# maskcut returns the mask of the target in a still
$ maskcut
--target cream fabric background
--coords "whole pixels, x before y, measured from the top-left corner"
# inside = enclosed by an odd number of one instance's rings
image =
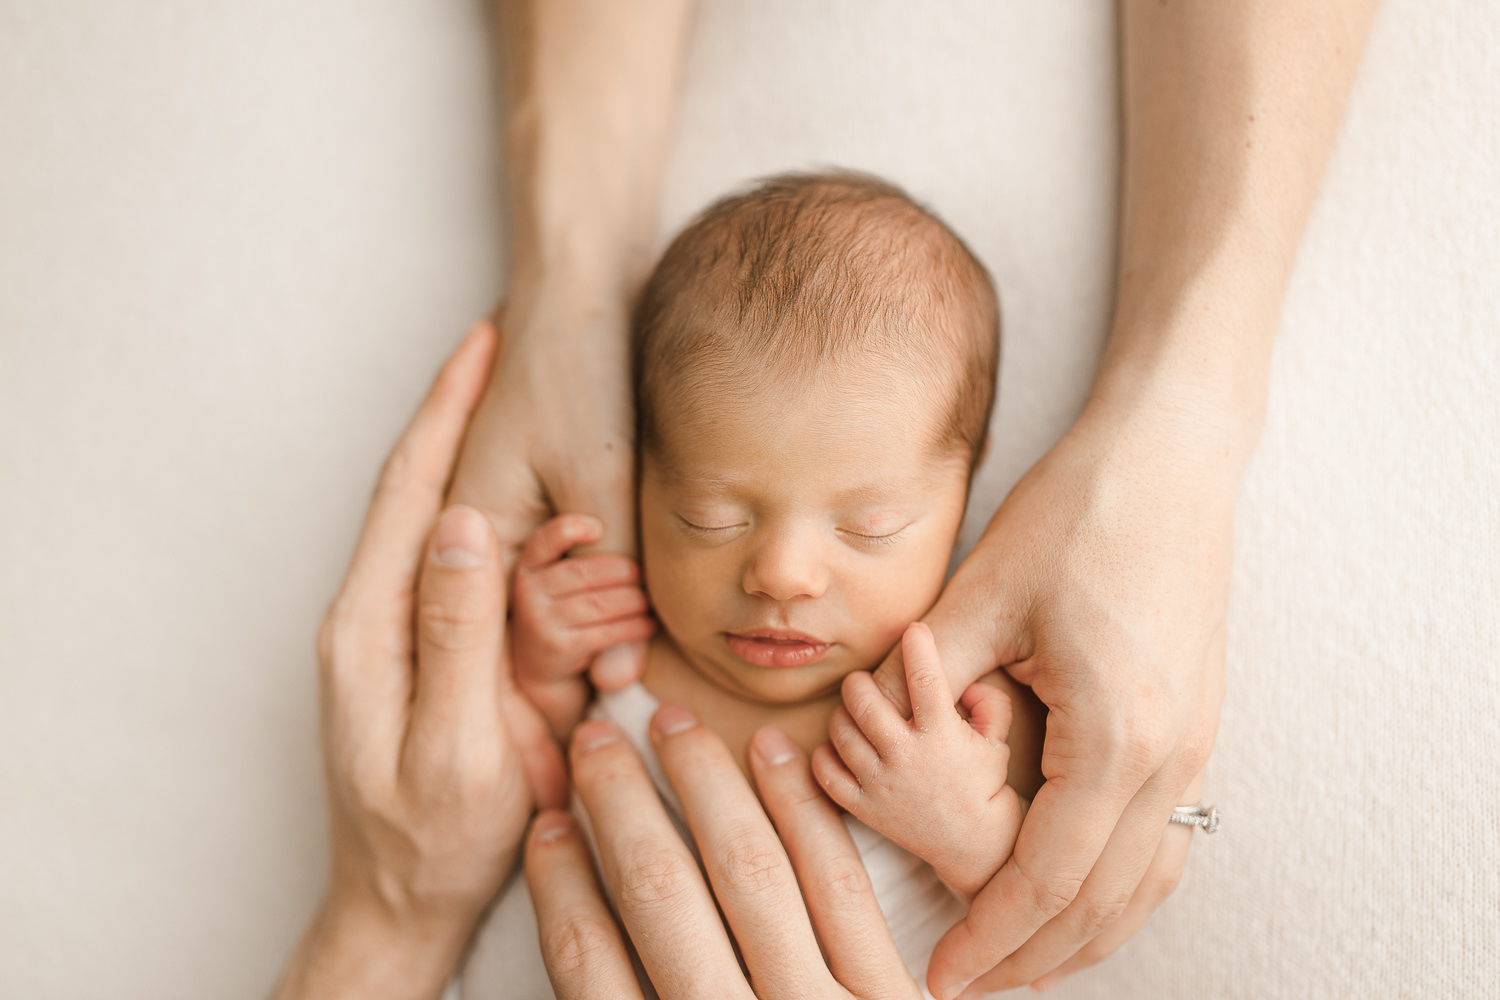
[[[321,889],[326,870],[311,636],[341,574],[377,464],[443,355],[499,291],[503,257],[489,173],[488,60],[478,0],[156,1],[0,0],[0,996],[258,997],[270,986]],[[1207,789],[1228,816],[1223,834],[1196,844],[1182,889],[1120,956],[1059,992],[1066,997],[1500,996],[1500,679],[1500,87],[1500,7],[1477,0],[1388,0],[1379,17],[1287,300],[1265,435],[1242,490],[1230,628],[1229,695]],[[974,506],[986,513],[1076,414],[1107,328],[1118,158],[1114,11],[1107,3],[882,3],[703,0],[665,203],[664,232],[727,187],[767,171],[836,162],[893,176],[948,217],[996,272],[1008,336],[994,453]]]

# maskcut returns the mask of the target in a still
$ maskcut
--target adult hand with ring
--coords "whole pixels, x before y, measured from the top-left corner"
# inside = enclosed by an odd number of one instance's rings
[[[605,880],[612,889],[622,924],[662,1000],[691,998],[920,997],[921,991],[902,963],[870,886],[867,874],[838,810],[812,781],[805,756],[776,729],[762,729],[752,741],[749,759],[764,811],[722,741],[685,708],[668,704],[657,712],[649,731],[663,770],[681,800],[709,880],[706,885],[693,855],[676,831],[644,766],[618,729],[604,721],[590,721],[577,728],[571,747],[572,775],[594,833]],[[589,997],[642,997],[623,937],[593,875],[583,835],[568,814],[550,810],[539,815],[529,839],[525,863],[549,975],[559,1000]]]

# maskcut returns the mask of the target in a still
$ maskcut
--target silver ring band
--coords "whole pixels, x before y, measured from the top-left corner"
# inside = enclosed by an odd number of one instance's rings
[[[1169,822],[1202,828],[1208,835],[1219,831],[1221,818],[1216,806],[1205,807],[1201,804],[1175,807],[1172,814],[1169,818]]]

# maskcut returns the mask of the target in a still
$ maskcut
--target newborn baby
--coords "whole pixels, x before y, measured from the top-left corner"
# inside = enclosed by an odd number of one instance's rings
[[[937,599],[961,524],[972,474],[984,451],[998,363],[999,311],[988,273],[954,234],[897,188],[865,175],[836,174],[779,176],[712,206],[670,244],[644,291],[632,333],[638,420],[639,504],[643,581],[657,623],[641,686],[601,698],[594,711],[617,722],[651,761],[645,725],[660,701],[686,705],[723,737],[744,765],[748,740],[759,727],[773,724],[809,752],[829,738],[836,751],[815,754],[815,772],[832,798],[881,837],[851,824],[903,956],[921,982],[931,947],[973,897],[1010,855],[1023,811],[1015,787],[1033,788],[1032,780],[1007,781],[1012,705],[1034,704],[999,673],[967,688],[955,706],[930,631],[916,622]],[[511,652],[518,682],[562,734],[578,722],[577,681],[596,652],[652,629],[633,563],[619,556],[567,557],[571,547],[598,537],[597,524],[565,514],[540,528],[522,554],[514,581]],[[469,996],[521,996],[501,925],[528,917],[506,899],[482,935],[464,985]],[[909,719],[879,691],[869,673],[901,642],[913,715]]]

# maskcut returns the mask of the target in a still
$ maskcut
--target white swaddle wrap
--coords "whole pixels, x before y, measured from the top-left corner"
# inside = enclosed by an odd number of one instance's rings
[[[966,909],[938,879],[930,866],[849,816],[846,822],[868,870],[872,884],[902,958],[918,982],[923,981],[929,954],[943,933],[966,913]],[[550,1000],[553,995],[540,954],[535,919],[524,875],[518,870],[505,887],[479,931],[460,980],[463,1000]],[[660,768],[647,736],[648,724],[659,703],[639,684],[622,691],[601,695],[591,714],[612,721],[626,734],[642,756],[675,823],[685,832],[681,809]]]

